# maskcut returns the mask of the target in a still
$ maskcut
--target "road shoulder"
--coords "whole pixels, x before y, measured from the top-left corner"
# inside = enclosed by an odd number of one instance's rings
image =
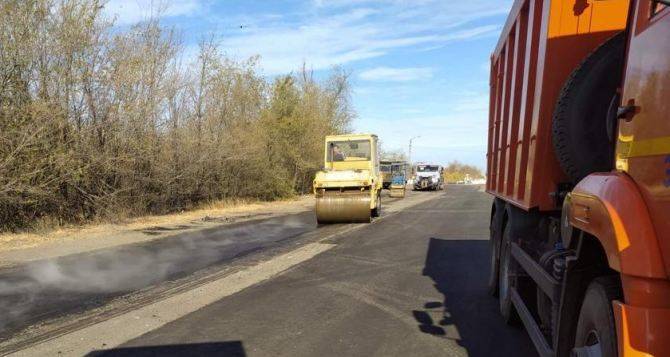
[[[180,234],[260,219],[270,218],[309,211],[313,209],[313,198],[310,194],[292,200],[214,207],[170,215],[142,217],[124,223],[89,225],[76,228],[64,229],[42,234],[34,233],[4,234],[0,235],[0,268],[5,268],[33,261],[60,257],[103,249],[173,237]]]

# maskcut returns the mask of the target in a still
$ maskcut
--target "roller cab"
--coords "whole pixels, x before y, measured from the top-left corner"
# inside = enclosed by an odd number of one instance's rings
[[[368,134],[326,136],[325,141],[324,170],[317,173],[313,183],[316,202],[316,215],[318,223],[346,223],[369,222],[373,216],[378,216],[381,210],[381,196],[382,182],[380,172],[380,166],[377,149],[378,140],[376,135]]]
[[[383,189],[388,189],[390,188],[393,176],[393,163],[390,161],[381,160],[380,163],[380,169],[381,177],[383,185]]]

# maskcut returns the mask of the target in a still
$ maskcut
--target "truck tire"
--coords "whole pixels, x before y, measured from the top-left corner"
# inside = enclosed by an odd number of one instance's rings
[[[498,292],[500,256],[500,246],[503,222],[503,206],[494,201],[492,211],[490,225],[490,237],[489,241],[490,245],[490,271],[488,283],[488,290],[491,295],[498,298]]]
[[[625,33],[620,33],[607,41],[590,54],[568,78],[559,96],[554,113],[552,124],[552,138],[554,150],[560,166],[573,183],[577,183],[592,172],[610,171],[613,166],[614,143],[608,134],[608,125],[615,125],[614,121],[608,120],[608,110],[622,79],[625,50]]]
[[[592,356],[615,357],[618,355],[617,339],[615,322],[612,307],[612,300],[622,299],[621,286],[618,276],[597,277],[588,287],[582,304],[576,329],[575,342],[572,352],[574,356]]]
[[[511,254],[511,244],[512,240],[511,231],[511,223],[508,221],[503,230],[502,239],[500,249],[500,255],[499,287],[499,302],[501,315],[506,323],[510,325],[518,325],[520,321],[518,314],[511,300],[511,288],[516,286],[516,265]]]

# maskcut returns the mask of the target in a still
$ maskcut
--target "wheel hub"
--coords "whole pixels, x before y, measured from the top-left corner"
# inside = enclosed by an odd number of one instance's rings
[[[582,346],[573,348],[571,355],[573,357],[601,357],[602,355],[601,345],[596,330],[591,330],[588,335],[584,346]]]

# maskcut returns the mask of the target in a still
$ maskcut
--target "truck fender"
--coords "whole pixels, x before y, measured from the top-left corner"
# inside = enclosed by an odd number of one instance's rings
[[[657,237],[650,218],[646,204],[635,182],[626,173],[612,172],[610,173],[595,173],[586,177],[578,183],[567,199],[567,219],[574,227],[590,234],[598,239],[606,254],[609,266],[624,275],[653,278],[667,278],[659,247]]]

